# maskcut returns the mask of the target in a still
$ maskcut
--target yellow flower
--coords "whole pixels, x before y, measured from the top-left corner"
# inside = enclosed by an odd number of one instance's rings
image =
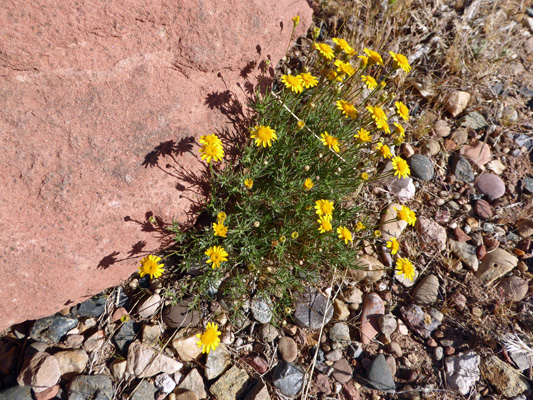
[[[377,238],[382,236],[382,234],[380,230],[375,230],[374,233],[374,237],[376,237]]]
[[[347,117],[351,117],[349,118],[354,119],[357,117],[357,109],[350,103],[346,101],[342,100],[338,100],[337,102],[336,100],[337,108],[337,109],[341,110],[343,114]]]
[[[391,249],[391,254],[394,255],[398,252],[399,248],[399,243],[395,237],[391,237],[387,242],[386,247]]]
[[[380,153],[383,158],[387,159],[392,157],[392,154],[389,147],[380,142],[376,144],[376,148],[379,153]]]
[[[332,229],[331,221],[324,216],[322,216],[316,221],[320,224],[319,225],[318,229],[320,233],[325,233],[331,231]]]
[[[401,209],[397,210],[399,209],[394,208],[395,211],[397,211],[397,219],[405,221],[410,225],[414,226],[416,222],[416,216],[415,214],[409,207],[402,205]]]
[[[297,231],[293,231],[291,235],[292,239],[296,239],[300,236],[299,235]]]
[[[227,217],[226,213],[222,211],[218,213],[217,218],[218,221],[223,223],[226,219]]]
[[[370,142],[372,141],[372,137],[371,135],[366,129],[362,128],[356,132],[358,133],[353,136],[362,142]]]
[[[279,239],[279,241],[280,243],[284,243],[286,240],[286,236],[281,236]]]
[[[205,145],[214,145],[218,144],[218,145],[222,146],[222,142],[221,141],[216,134],[210,134],[212,135],[207,135],[201,136],[199,140],[200,144]]]
[[[361,179],[366,180],[370,179],[369,178],[369,177],[368,173],[364,172],[361,175]]]
[[[343,227],[341,227],[337,228],[338,238],[344,240],[346,245],[347,243],[353,241],[352,234],[344,225]]]
[[[350,55],[354,52],[354,49],[348,44],[346,40],[337,38],[333,38],[332,41],[341,49],[347,54]]]
[[[406,161],[402,158],[398,156],[395,156],[392,160],[392,165],[395,172],[394,173],[399,179],[406,178],[410,175],[410,170],[409,166]]]
[[[262,145],[263,147],[272,146],[272,141],[277,140],[276,134],[274,130],[268,126],[256,126],[252,129],[252,133],[251,138],[256,140],[254,141],[258,147]]]
[[[247,188],[248,189],[252,189],[253,185],[253,180],[250,179],[246,179],[244,182],[244,183]]]
[[[365,48],[364,51],[367,55],[369,59],[367,60],[371,63],[369,64],[374,64],[383,65],[383,61],[381,55],[378,53],[372,50]]]
[[[213,160],[219,162],[224,156],[224,151],[222,145],[218,144],[203,144],[199,151],[201,154],[201,159],[209,163]]]
[[[315,206],[316,212],[319,216],[329,220],[330,221],[331,221],[334,208],[333,202],[331,202],[327,200],[322,199],[317,201],[316,200]]]
[[[407,106],[402,102],[400,101],[395,102],[395,104],[397,108],[397,113],[406,121],[410,120],[409,119],[409,110]]]
[[[326,132],[325,132],[321,134],[322,139],[321,140],[323,144],[329,148],[334,150],[335,152],[339,152],[339,142],[337,138],[330,135]]]
[[[149,275],[151,279],[158,278],[163,274],[164,270],[164,264],[158,264],[163,258],[153,255],[148,255],[141,260],[141,266],[138,267],[140,277],[144,277],[145,275]]]
[[[303,83],[303,81],[300,75],[296,76],[288,75],[282,75],[281,80],[285,85],[285,87],[289,88],[294,92],[298,93],[302,92],[304,88]]]
[[[334,61],[334,65],[337,66],[337,72],[344,74],[347,74],[348,76],[352,76],[355,72],[354,68],[348,63],[346,63],[340,60]]]
[[[219,346],[220,342],[220,337],[221,333],[218,329],[218,325],[211,322],[207,324],[206,331],[202,334],[198,334],[196,335],[199,339],[198,343],[197,341],[198,348],[202,348],[202,353],[207,353],[207,355],[211,350],[215,350]]]
[[[324,69],[322,72],[327,78],[330,81],[337,80],[335,81],[342,82],[344,78],[344,75],[340,75],[338,76],[337,72],[331,69]]]
[[[228,227],[224,226],[223,222],[219,220],[217,223],[213,223],[214,236],[217,236],[226,237],[227,231],[228,231]]]
[[[297,122],[298,129],[300,130],[304,128],[305,126],[305,122],[302,120],[301,120]]]
[[[413,265],[408,259],[405,258],[401,258],[397,260],[396,265],[396,273],[399,275],[403,275],[408,279],[412,281],[413,281],[415,274],[415,269]]]
[[[367,66],[368,64],[368,57],[366,56],[359,56],[357,57],[361,59],[360,69],[361,68],[363,68]]]
[[[306,178],[303,185],[305,190],[310,190],[314,185],[314,184],[310,178]]]
[[[293,22],[293,26],[296,27],[297,27],[300,21],[300,17],[298,15],[296,16],[295,16],[292,18]]]
[[[370,112],[372,115],[372,117],[376,123],[377,124],[379,120],[380,121],[388,121],[388,118],[382,108],[378,106],[372,107],[374,106],[370,106],[366,107]]]
[[[300,73],[299,76],[302,82],[302,86],[305,88],[310,88],[316,86],[318,83],[318,78],[313,76],[309,73],[303,72],[305,73]]]
[[[403,72],[409,73],[411,69],[411,67],[407,59],[404,55],[390,51],[389,52],[394,61],[393,62],[395,68],[400,68],[405,71]]]
[[[206,261],[209,265],[209,263],[213,263],[212,267],[213,269],[220,268],[220,263],[223,262],[227,261],[227,258],[228,254],[224,249],[223,247],[219,246],[213,246],[209,248],[208,249],[205,253],[208,257],[211,257]]]
[[[377,87],[377,83],[375,79],[371,76],[370,75],[366,76],[362,75],[364,76],[361,76],[361,80],[366,84],[368,88],[372,90],[376,88]]]
[[[405,137],[405,128],[400,124],[396,122],[394,123],[395,129],[395,131],[394,132],[398,134],[401,137]]]
[[[328,45],[324,43],[316,43],[312,46],[317,50],[318,50],[321,55],[328,60],[332,60],[334,56],[334,52],[332,48]]]
[[[316,40],[320,35],[321,31],[322,30],[318,27],[314,27],[313,30],[312,34],[314,39]]]
[[[358,232],[362,230],[366,229],[366,227],[363,223],[359,221],[356,225],[356,232]]]

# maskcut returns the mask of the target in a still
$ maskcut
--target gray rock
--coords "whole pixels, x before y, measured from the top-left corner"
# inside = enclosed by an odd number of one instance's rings
[[[475,176],[471,165],[469,161],[464,157],[460,155],[456,154],[456,155],[452,157],[450,162],[451,170],[452,174],[454,174],[457,180],[465,182],[470,182],[474,181]]]
[[[518,133],[516,134],[515,135],[514,140],[517,146],[520,147],[526,147],[529,152],[533,147],[533,137],[531,134],[527,135],[527,134]]]
[[[251,386],[246,392],[242,400],[271,400],[268,390],[267,386],[260,379],[256,379],[251,385]]]
[[[144,319],[149,318],[155,314],[158,309],[160,305],[162,300],[160,294],[153,294],[147,298],[139,305],[138,309],[138,313],[140,317]]]
[[[231,357],[225,345],[221,344],[214,350],[210,351],[207,357],[205,366],[205,370],[206,378],[209,380],[213,379],[221,375],[228,368],[231,363]]]
[[[200,321],[200,314],[195,310],[189,310],[189,306],[191,298],[187,298],[177,304],[168,306],[164,309],[163,314],[163,320],[168,326],[172,328],[176,328],[192,326],[196,326]]]
[[[501,248],[497,248],[486,254],[482,261],[478,271],[474,274],[485,284],[489,284],[506,274],[516,267],[518,263],[518,259]]]
[[[138,331],[139,331],[139,327],[138,323],[134,322],[132,319],[123,324],[113,338],[113,340],[120,352],[125,352],[128,348],[130,343],[134,341]]]
[[[426,339],[430,337],[431,333],[435,330],[440,326],[440,321],[437,320],[430,315],[424,312],[419,306],[414,304],[409,304],[411,305],[403,306],[400,310],[403,318],[408,325],[413,330],[421,336]]]
[[[526,378],[520,375],[520,373],[506,363],[502,361],[496,356],[491,356],[483,359],[482,370],[483,378],[487,380],[496,390],[501,395],[505,397],[511,397],[519,395],[530,389],[531,391],[531,387]]]
[[[389,367],[383,354],[379,354],[373,361],[368,371],[367,377],[373,387],[378,390],[385,391],[395,391],[396,387],[391,371]]]
[[[64,316],[57,314],[52,316],[43,318],[36,321],[35,322],[30,331],[30,335],[34,340],[56,345],[66,333],[77,326],[78,322],[77,318]]]
[[[407,161],[410,168],[412,176],[421,179],[425,181],[429,181],[433,178],[434,174],[434,168],[432,163],[428,157],[422,155],[416,154],[408,159]]]
[[[297,396],[302,389],[304,383],[305,375],[303,368],[296,364],[285,362],[280,362],[274,369],[272,376],[272,381],[274,385],[284,396],[293,397]]]
[[[238,400],[247,388],[250,382],[250,379],[247,372],[234,366],[228,371],[210,387],[209,391],[212,393],[217,400]]]
[[[381,333],[385,334],[386,335],[391,335],[396,331],[397,327],[397,322],[396,317],[395,317],[391,314],[386,314],[379,316],[378,321],[378,322]]]
[[[360,357],[363,353],[362,343],[361,345],[361,343],[353,342],[352,342],[350,346],[347,349],[347,355],[352,358],[356,358]]]
[[[133,394],[130,398],[130,400],[139,400],[154,399],[155,393],[157,390],[153,383],[146,381],[148,380],[142,380],[136,388],[135,392]]]
[[[99,317],[105,310],[105,308],[107,297],[101,295],[97,295],[81,303],[74,307],[71,311],[72,314],[82,317]]]
[[[279,332],[277,328],[270,324],[264,324],[259,327],[258,332],[259,339],[263,342],[273,342],[278,336],[279,338]]]
[[[351,341],[349,328],[347,324],[340,322],[335,324],[331,327],[329,334],[329,338],[333,341],[339,342],[342,343],[348,343]]]
[[[0,399],[7,400],[33,400],[32,393],[32,386],[15,386],[6,389],[0,390]]]
[[[88,399],[95,400],[108,400],[113,398],[113,390],[111,378],[105,375],[79,375],[71,381],[68,393],[68,400],[84,400]]]
[[[472,112],[460,118],[459,121],[460,126],[463,127],[472,129],[476,130],[481,129],[487,126],[488,124],[483,115],[478,112]]]
[[[300,326],[314,330],[318,329],[329,322],[333,316],[334,311],[331,303],[321,294],[316,289],[308,288],[308,290],[301,296],[297,302],[294,314],[295,323]]]
[[[283,360],[289,362],[293,362],[297,358],[298,350],[296,342],[292,338],[288,337],[282,337],[278,344],[278,350]]]
[[[267,297],[256,297],[251,301],[251,311],[254,318],[259,322],[263,324],[267,324],[271,321],[273,314],[273,305],[271,300]]]
[[[506,188],[505,184],[501,178],[497,175],[490,173],[483,173],[478,176],[475,182],[475,186],[479,192],[485,195],[491,200],[493,200],[502,197],[505,193]]]
[[[523,189],[526,193],[533,194],[533,178],[526,177],[523,181]]]
[[[445,370],[447,383],[450,389],[463,395],[463,396],[467,396],[475,386],[475,384],[480,378],[480,372],[479,368],[480,362],[480,356],[472,350],[445,358]]]
[[[176,383],[172,377],[165,373],[159,375],[157,375],[154,381],[155,387],[160,391],[163,393],[170,393],[175,389],[176,385]]]
[[[415,303],[419,305],[430,305],[436,302],[438,294],[439,286],[439,282],[438,277],[432,274],[425,277],[417,286],[414,290],[412,296]]]
[[[456,256],[468,266],[469,266],[472,271],[477,271],[479,267],[479,263],[476,252],[476,247],[470,245],[465,242],[460,242],[450,239],[448,239],[449,244],[452,251]]]

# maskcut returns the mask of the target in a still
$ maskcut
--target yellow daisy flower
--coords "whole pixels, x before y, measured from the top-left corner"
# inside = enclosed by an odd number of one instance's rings
[[[408,121],[409,119],[409,110],[407,106],[402,102],[400,101],[395,102],[395,104],[397,108],[397,114],[398,114],[405,120],[403,121]]]
[[[217,216],[217,220],[220,222],[224,222],[225,221],[227,217],[226,213],[222,211],[223,212],[219,212]]]
[[[356,232],[358,232],[362,230],[366,229],[366,227],[363,223],[359,221],[356,225]]]
[[[291,235],[292,239],[296,239],[300,236],[299,235],[297,231],[293,231]]]
[[[407,59],[404,55],[390,51],[389,52],[390,54],[393,59],[393,63],[395,68],[400,68],[405,71],[403,72],[409,73],[411,69],[411,67]]]
[[[325,233],[331,231],[332,229],[331,221],[324,216],[321,216],[317,222],[319,223],[319,225],[318,229],[320,233]]]
[[[386,247],[391,249],[391,254],[394,255],[398,252],[399,248],[399,243],[395,237],[391,237],[387,242]]]
[[[297,126],[299,130],[303,129],[305,126],[305,122],[301,120],[297,122]]]
[[[369,178],[369,177],[368,173],[364,172],[361,175],[361,179],[366,180],[370,179]]]
[[[344,226],[341,227],[337,228],[338,238],[345,241],[345,244],[348,244],[348,242],[353,242],[352,233]]]
[[[257,126],[250,132],[252,133],[251,138],[256,140],[254,141],[258,147],[262,145],[263,147],[272,146],[272,141],[277,140],[277,136],[274,130],[268,126]]]
[[[408,279],[412,281],[413,281],[415,274],[415,269],[413,265],[408,259],[404,258],[401,258],[397,260],[396,265],[396,273],[399,275],[403,275]]]
[[[366,76],[362,75],[361,78],[361,79],[366,85],[369,89],[373,90],[377,87],[377,83],[375,79],[371,76],[370,75]]]
[[[405,128],[400,124],[396,122],[394,124],[395,128],[394,133],[398,134],[401,137],[405,137]]]
[[[310,178],[306,178],[303,185],[305,190],[310,190],[314,185],[314,184]]]
[[[213,269],[220,268],[220,263],[223,262],[227,261],[227,258],[228,254],[224,249],[223,247],[219,246],[213,246],[209,248],[208,249],[205,253],[209,258],[206,262],[209,263],[207,264],[213,263],[212,267]]]
[[[361,69],[365,68],[368,64],[368,62],[369,58],[366,56],[358,56],[358,59],[359,57],[361,61],[360,66]]]
[[[337,108],[337,109],[341,110],[343,114],[347,117],[349,117],[352,119],[356,119],[357,115],[357,110],[354,105],[346,101],[342,100],[338,100],[337,102],[336,100]]]
[[[357,131],[357,134],[354,135],[355,139],[356,138],[361,142],[370,142],[372,141],[372,137],[370,133],[366,129],[362,128]]]
[[[333,38],[332,41],[341,49],[347,54],[349,55],[353,54],[354,50],[347,42],[346,40],[337,38]]]
[[[388,119],[385,113],[382,108],[378,106],[372,107],[373,106],[369,106],[365,108],[370,111],[370,112],[375,123],[378,129],[383,129],[385,132],[390,133],[390,129],[388,123],[387,124]]]
[[[395,156],[392,160],[392,164],[394,172],[394,176],[395,174],[399,179],[406,178],[410,175],[410,169],[408,163],[402,158],[398,156]]]
[[[221,141],[216,134],[210,134],[212,135],[207,135],[201,136],[199,140],[200,144],[205,145],[218,145],[222,146],[222,142]]]
[[[296,76],[288,75],[282,75],[281,80],[285,85],[285,87],[289,88],[294,92],[298,93],[302,92],[304,88],[303,83],[303,81],[300,75]]]
[[[151,279],[158,278],[163,274],[164,270],[164,264],[158,264],[163,258],[153,255],[149,255],[145,257],[140,261],[141,265],[138,268],[140,277],[144,277],[145,275],[149,275]]]
[[[393,209],[398,212],[397,213],[397,219],[405,221],[410,225],[414,226],[416,222],[416,217],[415,213],[408,207],[403,205],[402,206],[399,210],[395,208]]]
[[[383,62],[383,60],[380,54],[372,50],[365,48],[364,51],[367,54],[369,63],[372,64],[384,65]]]
[[[244,183],[247,188],[248,189],[252,189],[253,185],[253,180],[250,179],[246,179],[244,182]]]
[[[219,220],[217,223],[213,223],[214,236],[217,236],[226,237],[228,229],[228,227],[224,226],[223,222]]]
[[[340,60],[334,61],[334,65],[337,66],[337,72],[351,76],[355,73],[355,69],[348,63],[346,63]]]
[[[321,134],[322,140],[321,138],[322,143],[330,149],[332,149],[336,152],[339,152],[339,142],[337,138],[328,134],[329,133],[325,132]]]
[[[409,214],[407,222],[411,225],[414,226],[416,222],[417,218],[415,212],[411,210],[409,210]]]
[[[380,153],[383,158],[387,159],[392,157],[392,154],[389,147],[380,142],[376,144],[376,148],[379,153]]]
[[[309,73],[303,72],[305,73],[300,73],[299,76],[302,82],[302,86],[305,88],[310,88],[316,86],[318,83],[318,78],[313,76]]]
[[[334,52],[332,48],[328,45],[324,43],[316,43],[313,45],[314,49],[318,50],[321,55],[328,60],[332,60],[334,56]]]
[[[334,205],[332,201],[322,199],[315,202],[315,206],[316,212],[319,216],[329,220],[330,222],[332,218],[332,213],[334,209]]]
[[[218,325],[211,322],[207,324],[206,331],[202,334],[197,334],[198,340],[197,344],[198,348],[202,348],[202,353],[208,353],[212,350],[214,350],[219,346],[220,342],[220,337],[221,333],[218,329]]]
[[[201,155],[201,159],[209,163],[213,160],[219,162],[224,156],[224,151],[222,145],[214,143],[216,144],[203,144],[199,151]]]

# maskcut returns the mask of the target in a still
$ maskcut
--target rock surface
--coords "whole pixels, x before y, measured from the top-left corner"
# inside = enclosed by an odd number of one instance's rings
[[[118,283],[135,271],[140,253],[153,252],[159,248],[158,227],[148,223],[147,216],[156,215],[167,222],[176,216],[183,220],[190,203],[175,190],[184,185],[162,169],[172,157],[178,163],[175,167],[191,173],[200,170],[195,139],[228,122],[220,111],[245,82],[244,76],[254,77],[259,74],[255,68],[267,56],[274,66],[284,54],[292,29],[292,16],[299,15],[301,19],[294,38],[305,32],[311,21],[311,9],[305,0],[249,1],[244,8],[238,0],[193,2],[173,0],[158,4],[145,0],[121,4],[68,0],[59,4],[50,0],[34,5],[6,2],[0,14],[0,36],[10,38],[1,49],[0,78],[2,149],[1,163],[4,167],[0,182],[2,187],[11,187],[0,195],[2,215],[10,215],[3,226],[2,265],[17,265],[16,269],[4,270],[4,287],[0,295],[0,331],[20,321],[42,317]]]
[[[471,390],[480,377],[480,369],[479,371],[480,357],[473,351],[470,351],[458,354],[454,356],[447,357],[445,361],[446,378],[449,388],[465,396],[468,395]]]
[[[305,374],[302,368],[296,364],[284,362],[280,362],[274,369],[272,376],[272,381],[275,387],[284,395],[290,397],[294,397],[301,391],[304,382]]]
[[[361,341],[364,344],[368,344],[379,332],[379,317],[385,313],[385,305],[377,293],[371,293],[366,296],[362,311],[360,331]]]
[[[431,274],[422,279],[421,281],[414,290],[412,296],[415,303],[422,306],[426,305],[430,305],[436,302],[438,294],[439,286],[439,281],[436,275]]]
[[[483,376],[491,385],[495,387],[498,393],[506,397],[511,397],[519,395],[527,390],[531,388],[526,378],[522,377],[519,372],[495,356],[489,356],[491,357],[484,358],[482,364],[482,372]]]
[[[306,292],[301,295],[296,305],[294,316],[295,323],[300,326],[314,330],[318,329],[329,322],[333,316],[333,312],[334,312],[332,304],[321,294],[317,290],[309,288]]]
[[[249,377],[247,372],[235,366],[234,366],[212,385],[209,390],[218,400],[234,400],[240,398],[247,386],[249,381]]]
[[[390,369],[383,354],[380,354],[373,360],[367,375],[368,379],[373,387],[379,390],[394,391],[396,386]]]
[[[516,267],[518,263],[518,259],[501,248],[496,248],[496,249],[488,253],[483,259],[476,274],[477,277],[480,278],[483,283],[489,284],[507,273]]]

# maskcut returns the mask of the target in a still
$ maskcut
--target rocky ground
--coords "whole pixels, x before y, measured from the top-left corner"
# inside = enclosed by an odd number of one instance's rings
[[[418,270],[414,282],[393,278],[389,254],[366,245],[359,261],[369,269],[336,277],[302,294],[281,326],[273,326],[272,315],[262,302],[252,302],[248,317],[230,324],[222,303],[215,302],[205,307],[203,314],[187,312],[188,301],[176,302],[169,295],[169,283],[133,276],[129,282],[52,316],[11,327],[0,338],[0,399],[9,399],[202,399],[206,398],[260,400],[273,398],[404,399],[506,398],[533,399],[533,291],[531,287],[533,264],[533,85],[533,18],[525,16],[521,21],[495,7],[481,18],[498,20],[490,28],[516,35],[512,56],[489,78],[474,82],[474,67],[468,66],[450,82],[437,85],[429,54],[418,55],[421,72],[407,94],[416,126],[412,126],[412,141],[396,150],[408,159],[413,177],[402,180],[379,181],[362,194],[369,207],[382,215],[381,231],[401,239],[401,253],[413,261]],[[208,320],[218,322],[223,333],[221,347],[204,356],[198,348],[196,335]],[[475,1],[465,8],[435,7],[437,19],[451,13],[475,30],[480,21],[469,14]],[[414,228],[389,221],[398,204],[406,204],[418,213]],[[319,13],[320,22],[331,28],[338,20]],[[411,62],[425,44],[412,49]]]

